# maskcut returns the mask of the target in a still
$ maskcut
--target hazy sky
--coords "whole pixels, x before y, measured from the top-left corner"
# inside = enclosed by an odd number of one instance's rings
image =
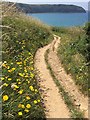
[[[6,1],[17,2],[21,3],[34,4],[34,3],[37,4],[41,4],[39,3],[44,4],[48,4],[46,3],[50,4],[48,3],[53,4],[60,4],[58,3],[63,4],[74,4],[80,6],[81,6],[85,9],[88,10],[88,4],[89,0],[3,0]]]

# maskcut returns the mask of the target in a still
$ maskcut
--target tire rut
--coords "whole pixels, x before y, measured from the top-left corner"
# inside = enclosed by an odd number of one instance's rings
[[[53,42],[52,42],[49,51],[50,49],[48,57],[48,61],[51,66],[52,69],[54,73],[56,78],[60,81],[61,84],[64,88],[67,93],[68,91],[69,96],[71,96],[71,97],[74,102],[75,106],[79,108],[84,114],[85,118],[88,118],[88,97],[84,96],[80,91],[77,86],[77,84],[76,86],[71,76],[65,72],[64,68],[63,68],[61,63],[57,55],[57,49],[60,43],[60,37],[56,36],[53,37],[55,37]]]
[[[42,97],[44,101],[44,103],[46,107],[46,112],[45,110],[46,118],[70,118],[70,115],[69,110],[64,102],[64,100],[63,100],[61,95],[60,97],[59,91],[53,80],[53,79],[50,74],[49,70],[47,68],[46,61],[45,63],[45,58],[44,56],[47,49],[51,48],[53,41],[52,43],[44,47],[39,49],[36,53],[35,58],[35,69],[36,69],[39,80],[38,81],[39,84],[41,89],[42,89],[43,93],[42,92]],[[53,42],[56,39],[55,36]]]

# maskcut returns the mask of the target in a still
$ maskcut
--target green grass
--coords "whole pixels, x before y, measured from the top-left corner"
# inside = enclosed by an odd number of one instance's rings
[[[66,92],[60,83],[61,82],[57,79],[56,78],[52,69],[48,61],[48,59],[49,49],[48,49],[45,54],[45,60],[47,65],[47,69],[48,68],[53,79],[55,83],[59,90],[60,96],[61,94],[67,106],[68,107],[71,114],[71,118],[73,119],[77,118],[75,119],[83,120],[83,113],[81,113],[79,109],[76,108],[71,98],[68,94],[68,92]]]
[[[4,16],[2,22],[3,26],[10,26],[8,27],[3,27],[2,30],[2,36],[3,34],[2,43],[2,57],[3,55],[2,64],[2,73],[3,75],[1,79],[2,79],[2,118],[4,120],[5,119],[11,120],[9,119],[18,120],[23,120],[27,119],[32,120],[41,119],[45,118],[44,107],[43,109],[41,97],[39,91],[39,87],[35,76],[34,65],[34,60],[35,52],[36,52],[38,48],[42,47],[50,42],[52,38],[51,32],[49,26],[45,25],[40,22],[35,20],[31,17],[28,17],[21,13],[15,13],[12,17],[11,10],[9,15],[9,12],[8,15]]]
[[[58,55],[66,71],[71,74],[75,82],[79,87],[79,88],[82,92],[83,93],[86,95],[88,94],[88,78],[89,72],[88,74],[88,69],[87,54],[88,56],[87,48],[86,31],[82,28],[84,27],[80,27],[64,28],[59,28],[55,27],[55,28],[53,27],[52,29],[54,33],[60,36],[61,36],[61,41],[58,51]]]

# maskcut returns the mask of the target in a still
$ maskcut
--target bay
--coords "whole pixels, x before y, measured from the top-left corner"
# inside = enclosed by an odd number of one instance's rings
[[[34,14],[29,13],[28,15],[29,15],[37,19],[38,19],[44,23],[45,23],[52,26],[63,26],[67,27],[74,26],[81,26],[85,24],[87,21],[88,23],[88,13],[87,12],[85,13],[32,13]]]

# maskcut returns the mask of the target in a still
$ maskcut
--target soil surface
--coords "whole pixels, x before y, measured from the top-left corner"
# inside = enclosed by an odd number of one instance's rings
[[[57,54],[57,50],[58,46],[60,43],[60,37],[56,37],[56,39],[52,42],[52,46],[50,47],[50,51],[48,56],[48,60],[51,66],[51,67],[55,74],[55,77],[59,80],[61,84],[68,93],[72,98],[72,101],[73,99],[75,105],[84,113],[86,118],[88,118],[88,98],[82,94],[77,86],[72,78],[71,75],[67,74],[63,67],[62,66],[62,65],[59,58],[58,58]]]
[[[39,49],[36,53],[35,58],[35,66],[38,76],[38,82],[42,91],[43,91],[42,96],[44,103],[46,107],[46,117],[49,118],[70,118],[70,114],[69,109],[68,109],[66,104],[65,104],[63,99],[59,92],[59,91],[53,80],[52,76],[51,76],[46,64],[45,60],[45,56],[46,50],[50,50],[48,57],[48,61],[51,66],[52,69],[54,73],[56,78],[59,80],[60,80],[61,85],[62,85],[67,93],[71,96],[73,101],[74,101],[75,105],[80,108],[80,110],[84,112],[86,118],[88,118],[88,98],[83,95],[79,90],[77,86],[75,85],[74,81],[71,76],[72,75],[67,74],[64,69],[57,55],[57,50],[60,43],[60,40],[61,38],[55,35],[54,34],[54,39],[51,44],[48,45],[44,47]]]

